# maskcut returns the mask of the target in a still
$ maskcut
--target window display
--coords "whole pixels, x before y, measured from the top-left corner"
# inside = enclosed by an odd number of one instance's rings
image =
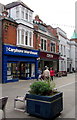
[[[31,77],[35,77],[35,64],[31,64]]]
[[[17,79],[18,77],[18,73],[17,75],[18,70],[17,67],[17,63],[7,63],[7,80]]]
[[[18,79],[24,79],[28,78],[35,77],[35,64],[32,64],[24,62],[23,63],[21,62],[15,62],[17,63],[13,62],[9,62],[8,64],[7,62],[7,80]]]
[[[35,77],[35,64],[25,63],[20,63],[20,76],[21,80],[23,78],[29,78],[27,77],[31,78],[29,77]]]

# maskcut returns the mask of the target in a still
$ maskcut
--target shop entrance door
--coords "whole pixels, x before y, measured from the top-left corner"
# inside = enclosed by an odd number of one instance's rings
[[[47,66],[48,68],[53,67],[53,61],[44,61],[44,66]]]
[[[32,64],[23,62],[21,63],[20,64],[20,79],[29,79],[31,76],[31,65]]]

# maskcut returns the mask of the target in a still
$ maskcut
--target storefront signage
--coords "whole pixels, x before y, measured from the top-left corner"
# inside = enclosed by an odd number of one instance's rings
[[[48,59],[49,58],[53,58],[53,55],[51,54],[47,54]]]
[[[45,52],[40,52],[40,59],[55,59],[55,60],[59,59],[59,55],[57,54]]]
[[[26,50],[20,50],[16,48],[17,49],[14,49],[10,47],[6,47],[6,51],[12,52],[17,53],[15,52],[19,53],[23,53],[30,54],[37,55],[37,52],[30,51]]]
[[[35,57],[39,57],[38,54],[39,51],[37,50],[27,49],[13,46],[5,45],[4,46],[4,54],[15,55],[28,56]]]

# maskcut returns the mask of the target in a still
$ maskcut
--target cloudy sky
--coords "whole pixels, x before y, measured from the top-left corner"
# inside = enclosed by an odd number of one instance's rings
[[[67,33],[67,37],[70,38],[72,36],[75,26],[75,3],[77,0],[22,0],[22,2],[23,2],[31,8],[34,12],[34,16],[37,15],[39,15],[40,19],[45,23],[48,25],[50,25],[54,27],[59,27]],[[4,4],[5,5],[11,2],[16,1],[14,0],[4,0],[0,1],[0,3]]]

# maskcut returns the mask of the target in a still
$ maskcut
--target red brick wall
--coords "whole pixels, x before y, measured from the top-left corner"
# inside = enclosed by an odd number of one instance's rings
[[[16,24],[5,20],[3,22],[3,43],[14,45],[16,45],[17,39],[17,29],[16,31],[17,25]]]
[[[34,32],[33,37],[33,48],[36,49],[40,49],[40,45],[39,47],[40,43],[40,37],[38,33],[36,32]]]
[[[50,40],[47,40],[47,51],[50,51]]]
[[[56,29],[49,25],[48,27],[47,25],[47,29],[56,37],[57,37],[57,33]]]
[[[40,48],[39,43],[40,45],[40,34],[36,32],[37,33],[34,33],[33,41],[34,49],[39,49]],[[56,29],[49,25],[43,24],[48,30],[50,32],[51,32],[52,35],[56,37],[57,40],[58,38]],[[47,51],[50,51],[50,42],[52,41],[48,40],[47,41]],[[42,22],[42,23],[44,22],[40,19],[39,18],[38,14],[37,17],[36,15],[34,21]],[[59,47],[58,42],[55,41],[56,45],[56,53],[59,52]],[[34,24],[34,27],[37,31],[38,29],[38,24]],[[37,38],[38,35],[35,34],[39,34],[39,38],[38,36]]]
[[[60,52],[59,51],[59,45],[56,41],[56,53]]]

